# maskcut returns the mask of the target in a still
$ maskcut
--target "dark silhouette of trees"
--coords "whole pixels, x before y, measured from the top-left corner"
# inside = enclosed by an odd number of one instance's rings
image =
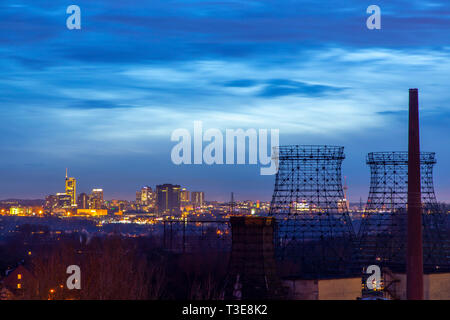
[[[96,237],[89,239],[78,234],[62,235],[57,241],[53,238],[35,244],[32,255],[27,256],[24,265],[36,278],[36,284],[33,288],[29,287],[25,288],[19,299],[30,299],[125,300],[154,300],[158,299],[167,300],[214,300],[223,299],[223,281],[225,277],[228,265],[228,253],[201,249],[195,253],[176,253],[168,251],[161,247],[159,240],[148,237],[125,237],[117,235],[111,236]],[[68,290],[66,282],[71,275],[66,273],[69,265],[76,265],[80,267],[81,273],[81,289]]]
[[[31,262],[31,268],[38,281],[37,296],[33,297],[33,292],[26,296],[30,299],[66,299],[113,300],[131,299],[135,300],[144,299],[157,299],[161,297],[165,278],[164,270],[160,264],[149,263],[145,255],[139,252],[136,241],[115,237],[110,238],[93,238],[89,244],[80,244],[73,241],[68,241],[52,246],[44,248],[34,256]],[[71,265],[79,265],[81,272],[81,289],[69,290],[66,285],[67,278],[71,275],[66,273],[67,267]]]

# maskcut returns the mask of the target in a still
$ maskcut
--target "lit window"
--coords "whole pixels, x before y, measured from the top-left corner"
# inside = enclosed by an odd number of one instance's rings
[[[21,289],[21,284],[19,282],[17,285],[17,289]]]
[[[18,280],[22,279],[22,275],[20,274],[18,274],[17,277],[17,279],[20,279]]]

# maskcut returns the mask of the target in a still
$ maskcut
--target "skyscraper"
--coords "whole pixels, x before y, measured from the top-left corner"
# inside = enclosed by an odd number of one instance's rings
[[[44,209],[45,213],[47,214],[51,214],[53,210],[53,209],[57,208],[58,204],[58,197],[55,195],[48,195],[45,200]]]
[[[191,194],[191,201],[194,208],[197,208],[203,206],[204,202],[204,192],[192,191]]]
[[[85,193],[81,193],[78,197],[77,203],[77,207],[80,209],[88,209],[89,207],[89,198],[87,194]]]
[[[71,205],[72,206],[77,206],[76,191],[76,179],[72,177],[68,177],[68,172],[66,167],[65,187],[65,193],[70,196],[71,200],[70,199]]]
[[[92,209],[102,209],[103,205],[103,189],[93,189],[89,198],[89,208]]]
[[[162,215],[166,214],[175,215],[180,215],[180,191],[181,187],[179,185],[165,184],[163,185],[158,185],[156,186],[158,214]]]
[[[156,196],[151,187],[147,186],[143,186],[140,190],[136,192],[136,202],[141,205],[146,206],[152,206],[154,205]]]
[[[57,207],[63,209],[70,209],[72,206],[72,200],[71,195],[64,193],[57,193],[56,195],[57,203]]]
[[[185,189],[187,188],[182,188],[180,192],[180,201],[182,206],[184,206],[188,205],[190,201],[189,196],[189,191]]]

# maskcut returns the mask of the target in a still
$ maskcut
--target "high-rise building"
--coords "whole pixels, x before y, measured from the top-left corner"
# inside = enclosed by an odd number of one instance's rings
[[[156,185],[157,200],[157,204],[158,212],[160,215],[168,214],[173,215],[180,215],[180,191],[181,187],[179,185],[165,184],[163,185]]]
[[[70,209],[72,206],[72,200],[71,195],[64,193],[57,193],[56,195],[57,203],[57,207],[63,209]]]
[[[136,200],[137,204],[144,206],[153,206],[155,205],[156,197],[155,192],[153,192],[152,188],[148,186],[143,186],[140,190],[136,192]]]
[[[88,209],[89,207],[89,196],[85,193],[80,193],[77,200],[77,207],[80,209]]]
[[[191,194],[191,201],[194,208],[196,208],[200,207],[204,205],[204,192],[192,191]]]
[[[139,191],[136,191],[136,203],[139,204],[140,204],[141,200],[141,190],[137,190]]]
[[[48,195],[45,200],[44,208],[44,212],[47,214],[51,214],[54,208],[55,209],[58,205],[58,199],[56,195]]]
[[[103,189],[93,189],[90,195],[89,200],[89,209],[102,209],[103,205]]]
[[[66,167],[65,187],[65,193],[71,197],[71,206],[75,206],[77,205],[76,192],[76,179],[72,177],[68,177],[68,172]]]
[[[188,205],[190,201],[190,196],[189,198],[190,193],[186,188],[182,188],[180,192],[180,201],[182,206],[184,206]]]
[[[146,186],[141,188],[141,199],[140,199],[143,204],[147,204],[152,190],[150,187]]]

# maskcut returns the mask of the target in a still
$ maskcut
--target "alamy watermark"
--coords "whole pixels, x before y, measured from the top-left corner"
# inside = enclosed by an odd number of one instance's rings
[[[367,288],[370,290],[379,290],[382,288],[381,279],[381,270],[379,266],[375,265],[371,265],[369,266],[368,266],[365,272],[367,274],[372,274],[367,278],[366,282]]]
[[[75,5],[69,5],[71,6],[67,7],[66,12],[68,14],[72,14],[67,18],[66,22],[66,25],[69,30],[77,29],[81,29],[81,10],[79,6]]]
[[[81,8],[77,5],[71,5],[66,8],[66,13],[71,15],[66,19],[66,25],[69,30],[77,30],[81,29]],[[377,29],[377,30],[381,29],[381,10],[379,6],[375,5],[371,5],[366,9],[366,13],[371,14],[366,21],[366,25],[369,30]]]
[[[203,125],[202,121],[194,121],[193,138],[189,130],[182,128],[177,129],[172,132],[171,141],[179,142],[172,148],[171,155],[171,159],[173,163],[177,165],[186,164],[206,164],[210,165],[215,164],[221,165],[226,164],[228,165],[235,164],[241,165],[246,164],[259,164],[267,167],[260,167],[260,175],[272,175],[278,173],[278,157],[277,152],[279,144],[279,129],[270,129],[270,149],[269,146],[269,129],[248,129],[244,131],[243,129],[225,129],[225,138],[223,134],[219,129],[212,128],[203,131]],[[203,147],[203,142],[208,142],[207,146]],[[248,157],[248,163],[245,161]]]
[[[66,285],[69,290],[77,289],[81,289],[81,270],[79,266],[77,265],[71,265],[67,267],[66,272],[66,273],[71,275],[67,278]]]
[[[377,30],[381,29],[381,10],[379,6],[375,5],[371,5],[367,8],[366,12],[371,15],[367,18],[366,23],[367,28],[370,30],[378,29]]]

